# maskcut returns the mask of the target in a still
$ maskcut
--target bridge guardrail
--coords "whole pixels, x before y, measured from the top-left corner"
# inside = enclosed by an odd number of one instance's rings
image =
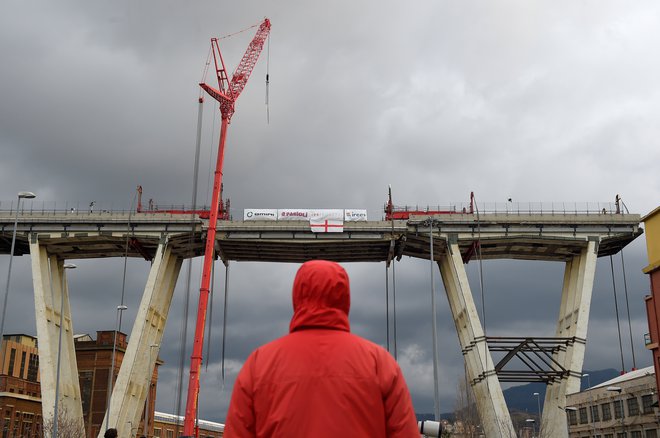
[[[610,202],[485,202],[476,204],[479,214],[536,215],[549,215],[568,214],[583,215],[622,214],[628,212],[616,207],[616,203]],[[20,205],[20,214],[40,214],[44,217],[59,217],[71,215],[90,214],[107,215],[111,216],[128,215],[131,210],[123,208],[119,209],[113,208],[112,204],[94,203],[93,205],[85,203],[77,203],[23,200]],[[459,214],[470,211],[470,203],[451,203],[443,205],[417,205],[397,206],[394,211],[446,211]],[[158,205],[156,209],[140,214],[169,214],[174,217],[182,214],[168,213],[162,210],[191,210],[190,206],[182,204],[173,204],[168,206]],[[0,215],[15,215],[17,200],[11,201],[0,201]],[[385,215],[382,208],[376,209],[367,209],[369,220],[384,220]],[[230,217],[237,218],[242,217],[242,208],[230,208]],[[199,206],[196,210],[207,210],[209,206]],[[135,209],[131,212],[135,215]]]

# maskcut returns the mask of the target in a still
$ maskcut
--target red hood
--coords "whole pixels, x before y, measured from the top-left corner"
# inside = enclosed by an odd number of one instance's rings
[[[350,307],[350,292],[349,279],[345,270],[338,263],[322,260],[305,262],[298,271],[294,280],[292,297],[294,313],[290,325],[290,332],[306,328],[327,328],[339,330],[350,331],[348,316]]]

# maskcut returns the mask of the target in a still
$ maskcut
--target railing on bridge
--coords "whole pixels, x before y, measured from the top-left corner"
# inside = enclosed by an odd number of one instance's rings
[[[23,200],[20,204],[20,214],[40,215],[44,217],[55,217],[85,215],[91,214],[100,215],[110,215],[123,216],[136,213],[136,209],[119,208],[115,208],[111,202],[107,204],[93,202],[95,204],[62,202],[48,201],[35,201]],[[191,210],[191,207],[184,204],[173,204],[169,205],[156,205],[154,209],[150,211],[143,211],[142,214],[169,214],[173,216],[181,216],[181,213],[173,213],[173,211],[184,211]],[[12,201],[0,201],[0,214],[15,216],[17,200]],[[209,211],[209,206],[204,205],[196,208],[196,211]]]
[[[606,214],[611,215],[627,213],[613,202],[485,202],[475,204],[474,215],[477,211],[481,214],[531,215],[599,215]],[[68,215],[96,214],[101,215],[126,215],[130,213],[136,213],[136,209],[118,208],[114,207],[112,203],[81,203],[29,200],[23,200],[20,205],[20,214],[38,214],[45,217],[60,217]],[[393,207],[393,211],[398,213],[407,212],[414,214],[470,214],[470,203],[449,203],[444,205],[414,205]],[[169,214],[176,216],[175,210],[182,211],[190,210],[190,206],[183,204],[176,204],[164,205],[160,204],[140,214]],[[0,215],[15,215],[17,200],[11,201],[0,201]],[[386,220],[383,209],[372,209],[367,209],[369,219]],[[241,217],[237,208],[230,208],[229,213],[230,217]],[[208,210],[209,206],[199,206],[196,210]]]
[[[487,202],[483,203],[475,203],[473,207],[470,203],[452,203],[447,205],[405,206],[393,206],[392,211],[394,216],[404,218],[408,215],[404,213],[421,215],[426,214],[477,214],[495,214],[518,215],[564,215],[569,214],[580,215],[621,214],[624,212],[614,203],[608,202],[495,202]]]

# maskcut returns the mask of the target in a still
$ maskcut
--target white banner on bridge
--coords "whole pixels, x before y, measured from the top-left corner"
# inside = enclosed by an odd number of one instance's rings
[[[314,209],[308,211],[310,220],[314,219],[319,220],[323,220],[327,219],[338,220],[343,222],[344,218],[344,210],[340,209]]]
[[[309,210],[305,209],[277,209],[278,215],[278,220],[294,220],[298,221],[302,220],[307,221],[309,217]]]
[[[361,209],[244,209],[244,221],[268,220],[269,221],[307,221],[313,219],[326,220],[336,220],[343,222],[367,221],[367,210]]]
[[[344,212],[344,220],[348,222],[357,221],[367,221],[367,210],[359,209],[345,209]]]
[[[244,209],[244,221],[254,221],[259,220],[276,221],[278,218],[277,209]]]

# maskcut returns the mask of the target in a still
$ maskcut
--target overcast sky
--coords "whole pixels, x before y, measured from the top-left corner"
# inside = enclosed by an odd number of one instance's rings
[[[129,208],[138,183],[157,204],[191,202],[198,89],[211,37],[233,33],[270,17],[272,24],[268,63],[265,51],[236,107],[227,142],[224,181],[234,217],[240,218],[244,208],[364,208],[372,219],[381,219],[388,184],[392,184],[396,204],[442,205],[467,201],[471,190],[481,203],[528,202],[612,202],[619,193],[632,213],[645,214],[657,206],[660,198],[659,160],[660,115],[660,4],[654,1],[517,1],[311,2],[299,1],[185,2],[140,0],[132,2],[6,1],[0,19],[0,210],[22,189],[38,193],[33,206],[87,206],[93,199],[103,208]],[[251,349],[286,332],[290,315],[290,288],[298,265],[237,263],[231,264],[226,383],[219,377],[223,288],[216,287],[208,371],[202,374],[201,418],[223,422],[234,377]],[[488,335],[554,335],[563,275],[562,263],[493,261],[483,263]],[[429,262],[404,258],[396,267],[398,354],[418,412],[433,412]],[[79,269],[69,274],[74,328],[78,334],[113,329],[121,292],[123,259],[78,262]],[[584,369],[621,368],[609,260],[598,260]],[[352,280],[352,330],[380,344],[385,344],[385,268],[383,264],[345,264]],[[635,353],[638,368],[652,363],[642,337],[647,331],[643,297],[649,292],[643,236],[624,250]],[[183,265],[160,353],[163,361],[156,409],[173,413],[186,285]],[[463,367],[460,349],[438,274],[441,411],[452,411]],[[15,259],[6,331],[35,334],[29,256]],[[209,174],[217,145],[218,111],[209,98],[205,108],[198,198],[209,199]],[[129,260],[126,283],[128,311],[121,331],[129,333],[148,273],[147,261]],[[226,64],[233,72],[255,29],[221,41]],[[189,351],[200,273],[198,260],[193,264],[188,343]],[[626,316],[620,255],[614,257],[620,316]],[[476,262],[467,266],[476,300],[481,302]],[[626,369],[632,366],[627,321],[622,327]],[[270,124],[266,120],[265,73],[270,72]],[[224,273],[218,268],[216,285],[224,284]],[[7,270],[7,257],[2,257],[0,273]]]

